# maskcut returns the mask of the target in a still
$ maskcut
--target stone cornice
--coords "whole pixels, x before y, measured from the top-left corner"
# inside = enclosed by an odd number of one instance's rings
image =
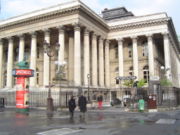
[[[75,7],[69,8],[67,9],[59,10],[52,12],[50,12],[48,13],[35,16],[20,20],[8,23],[1,25],[0,26],[0,31],[13,28],[14,27],[22,26],[34,23],[38,23],[37,22],[49,20],[54,18],[67,15],[72,14],[74,14],[80,11],[78,11],[80,7],[81,6],[77,6]]]
[[[81,6],[81,9],[80,7],[82,14],[83,12],[85,16],[88,17],[90,17],[88,18],[94,21],[94,22],[104,29],[106,29],[107,32],[109,30],[109,26],[107,24],[102,18],[97,15],[94,15],[93,12],[91,12],[84,7],[84,6],[85,5]]]
[[[12,18],[0,22],[0,31],[7,30],[5,29],[10,29],[15,27],[22,26],[26,25],[43,21],[49,20],[54,18],[71,14],[79,13],[81,11],[82,13],[82,11],[88,16],[95,22],[101,25],[99,25],[99,26],[107,30],[108,30],[108,26],[104,20],[92,10],[83,3],[81,1],[75,0],[73,1],[75,2],[74,6],[71,6],[67,8],[62,8],[61,10],[61,7],[58,9],[58,6],[54,6],[54,8],[57,8],[57,10],[50,11],[52,7],[46,9],[42,9],[42,11],[46,11],[46,12],[37,14],[41,11],[41,10],[37,11],[35,11],[26,15],[26,14],[24,15]],[[35,14],[36,15],[31,15],[31,14]],[[29,14],[29,18],[28,16]]]
[[[173,23],[171,18],[168,24],[170,36],[173,41],[174,45],[175,43],[177,48],[179,54],[180,52],[180,44],[176,33]]]
[[[131,23],[119,25],[114,26],[110,27],[110,31],[115,31],[124,30],[136,28],[144,27],[156,25],[163,24],[167,24],[169,19],[170,18],[164,18],[162,19],[158,19],[146,21],[139,22],[135,23]]]

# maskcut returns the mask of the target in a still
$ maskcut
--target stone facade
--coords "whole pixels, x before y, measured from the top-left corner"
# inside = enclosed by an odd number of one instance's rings
[[[80,87],[87,89],[89,87],[93,90],[110,90],[117,87],[115,79],[118,76],[128,76],[133,75],[137,77],[137,80],[153,78],[154,76],[162,77],[164,73],[160,70],[162,65],[167,69],[166,74],[167,78],[171,80],[174,86],[179,87],[180,83],[179,77],[180,75],[180,60],[179,56],[180,48],[171,18],[165,13],[160,13],[142,16],[135,16],[131,13],[128,17],[123,17],[110,20],[112,19],[105,20],[98,15],[83,3],[78,0],[73,0],[75,1],[69,2],[45,9],[8,19],[0,22],[0,70],[1,74],[0,79],[0,89],[6,88],[10,89],[14,88],[15,81],[11,73],[13,68],[17,68],[16,63],[23,60],[25,58],[30,64],[30,68],[35,70],[35,76],[28,81],[30,88],[42,88],[52,83],[58,84],[60,82],[52,82],[57,73],[58,65],[55,65],[55,61],[61,62],[66,61],[65,72],[65,78],[66,82],[64,87]],[[49,58],[43,50],[43,46],[44,40],[53,46],[57,43],[59,43],[61,48],[57,51],[54,50],[53,57]]]

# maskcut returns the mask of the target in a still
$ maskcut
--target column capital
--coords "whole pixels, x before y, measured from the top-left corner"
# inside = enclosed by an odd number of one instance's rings
[[[76,31],[80,31],[81,27],[80,29],[80,24],[79,23],[75,23],[74,26],[74,30]]]
[[[107,38],[105,41],[105,44],[108,44],[108,46],[110,42]]]
[[[99,41],[103,41],[105,39],[101,36],[99,36]]]
[[[119,41],[117,42],[122,41],[123,43],[124,39],[123,37],[119,37],[121,38],[116,38],[116,40]]]
[[[37,36],[37,32],[35,30],[34,32],[30,32],[31,37],[34,38]]]
[[[24,33],[17,35],[20,39],[25,37]]]
[[[163,35],[163,37],[168,38],[169,37],[169,33],[168,32],[167,32],[160,33]]]
[[[131,36],[130,38],[133,40],[137,40],[138,38],[138,36]]]
[[[14,37],[7,37],[5,38],[9,41],[13,41]]]
[[[148,41],[152,41],[153,39],[153,34],[147,34],[146,36],[148,40]]]
[[[61,25],[57,27],[59,32],[60,33],[64,33],[65,30],[65,26]]]
[[[86,27],[84,30],[84,35],[89,35],[90,31],[90,29],[89,31]]]
[[[149,33],[149,34],[144,35],[147,37],[153,37],[153,33]]]
[[[50,33],[50,29],[48,28],[41,30],[45,33]]]
[[[92,38],[97,38],[98,35],[97,34],[93,32],[92,34]]]
[[[3,39],[0,39],[0,45],[4,44],[3,43]]]

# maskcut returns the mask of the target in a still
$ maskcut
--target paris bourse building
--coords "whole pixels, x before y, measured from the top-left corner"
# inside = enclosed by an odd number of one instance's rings
[[[30,68],[35,70],[35,76],[29,79],[27,82],[31,89],[38,90],[43,89],[52,82],[56,85],[52,89],[59,89],[59,82],[61,82],[62,89],[69,91],[77,92],[81,87],[83,92],[90,88],[90,92],[102,92],[106,95],[110,95],[110,91],[116,91],[117,85],[115,79],[118,76],[128,76],[132,75],[136,76],[138,80],[144,79],[149,81],[149,78],[160,78],[166,74],[166,77],[172,81],[174,87],[180,87],[180,82],[179,78],[180,72],[180,56],[179,58],[180,47],[173,23],[172,18],[165,13],[159,13],[140,16],[136,16],[125,8],[105,9],[102,12],[102,17],[97,14],[86,5],[78,0],[64,3],[8,19],[0,22],[0,86],[1,90],[6,90],[15,89],[15,79],[12,75],[12,69],[17,68],[16,64],[24,59],[30,63]],[[57,52],[55,51],[51,60],[45,52],[44,54],[43,45],[44,41],[49,42],[53,47],[56,43],[60,43],[60,48]],[[62,81],[53,81],[57,74],[58,66],[54,61],[66,62],[64,80]],[[165,67],[166,73],[160,68],[163,66]]]

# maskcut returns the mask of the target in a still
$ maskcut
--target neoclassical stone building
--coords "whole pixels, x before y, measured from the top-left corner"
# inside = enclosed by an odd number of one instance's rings
[[[38,90],[53,82],[57,87],[59,87],[59,81],[54,82],[53,81],[57,73],[58,65],[55,64],[55,61],[66,62],[65,71],[65,76],[66,82],[63,81],[63,87],[69,90],[73,90],[73,88],[82,88],[86,91],[89,86],[90,91],[101,91],[110,94],[110,91],[117,87],[115,79],[118,76],[128,76],[133,75],[137,77],[137,81],[144,78],[149,82],[149,78],[162,77],[164,73],[161,69],[161,66],[164,66],[166,70],[166,76],[173,82],[173,86],[178,87],[180,86],[180,56],[179,58],[180,47],[172,20],[166,13],[160,13],[141,16],[135,16],[124,8],[106,9],[102,12],[102,17],[98,15],[82,2],[78,0],[73,0],[73,1],[61,4],[8,19],[0,22],[0,88],[5,90],[14,88],[15,80],[12,74],[12,69],[17,68],[16,63],[25,59],[30,63],[30,68],[35,70],[35,76],[28,81],[30,88]],[[61,48],[57,51],[54,50],[54,56],[50,59],[44,51],[43,46],[44,40],[53,46],[57,43],[59,43]]]

